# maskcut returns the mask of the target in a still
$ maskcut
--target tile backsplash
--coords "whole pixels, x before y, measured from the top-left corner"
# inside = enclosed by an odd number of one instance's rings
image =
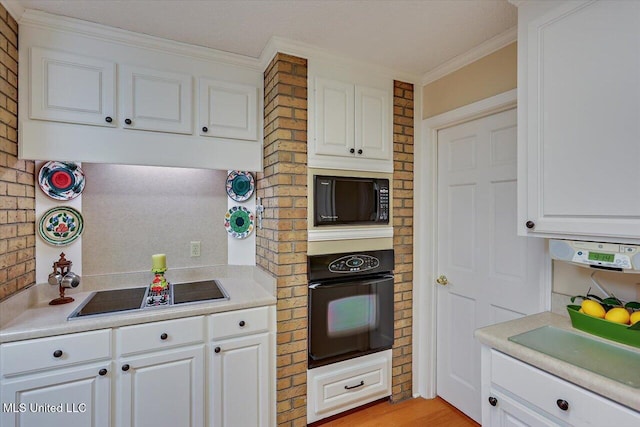
[[[227,209],[227,197],[225,189],[226,171],[191,169],[82,163],[86,178],[86,187],[82,195],[82,213],[86,224],[82,239],[82,270],[84,276],[125,273],[151,270],[151,254],[166,253],[168,269],[227,264],[227,233],[223,224],[224,216]],[[201,241],[201,256],[190,257],[190,241]]]

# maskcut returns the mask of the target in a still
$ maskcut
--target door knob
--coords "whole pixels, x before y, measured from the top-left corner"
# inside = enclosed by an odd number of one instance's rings
[[[444,286],[448,284],[448,279],[445,275],[441,275],[436,279],[436,283],[437,283]]]

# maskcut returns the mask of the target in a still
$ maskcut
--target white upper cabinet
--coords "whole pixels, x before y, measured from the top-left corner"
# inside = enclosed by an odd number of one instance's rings
[[[209,49],[184,44],[35,11],[27,9],[20,21],[18,131],[20,159],[69,161],[258,171],[262,170],[263,73],[258,61]]]
[[[188,74],[165,72],[147,68],[126,65],[122,65],[119,72],[121,79],[122,125],[124,128],[189,134],[193,133],[192,114],[192,76]]]
[[[115,126],[115,62],[53,50],[34,47],[30,51],[30,79],[31,83],[29,118],[36,119],[103,126]]]
[[[333,169],[392,172],[393,137],[392,133],[393,123],[392,111],[393,93],[393,80],[389,77],[379,76],[369,70],[356,71],[344,68],[338,65],[311,60],[309,64],[309,145],[308,162],[310,167]]]
[[[571,2],[526,2],[519,5],[518,74],[519,235],[572,238],[611,241],[638,241],[640,237],[640,186],[633,177],[640,163],[640,35],[640,3],[624,1]]]
[[[228,82],[204,78],[199,78],[199,101],[200,135],[206,136],[248,140],[254,141],[258,138],[257,123],[257,90],[256,86]]]

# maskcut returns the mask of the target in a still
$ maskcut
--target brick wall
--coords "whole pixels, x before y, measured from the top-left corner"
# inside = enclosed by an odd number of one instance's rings
[[[18,112],[18,26],[15,20],[9,15],[4,7],[0,5],[0,300],[20,290],[35,283],[35,211],[34,162],[18,160],[17,116]]]
[[[264,125],[264,172],[258,174],[257,196],[262,198],[265,212],[262,230],[257,229],[257,264],[277,278],[277,422],[279,426],[306,426],[307,314],[307,278],[306,274],[307,230],[307,60],[283,54],[277,54],[264,73],[265,98]]]
[[[393,209],[395,265],[395,293],[394,297],[395,311],[395,340],[393,348],[393,363],[392,400],[399,401],[412,397],[412,306],[413,256],[413,176],[414,108],[413,85],[394,80],[394,125],[393,136],[394,140]]]

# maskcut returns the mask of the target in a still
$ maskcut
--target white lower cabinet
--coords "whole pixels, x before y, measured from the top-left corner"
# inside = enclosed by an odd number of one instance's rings
[[[204,355],[204,345],[155,352],[151,354],[125,358],[118,361],[116,377],[117,388],[116,409],[118,425],[124,427],[142,427],[173,426],[196,427],[204,425],[204,386],[205,382]]]
[[[269,337],[267,333],[262,333],[212,343],[210,355],[210,402],[212,406],[209,426],[214,427],[256,426],[265,427],[269,426],[269,360],[267,356],[269,345]]]
[[[110,411],[111,407],[111,330],[106,330],[96,331],[3,344],[0,348],[0,424],[4,427],[39,427],[43,426],[88,427],[107,427],[111,425]]]
[[[497,351],[483,348],[483,368],[489,372],[483,372],[483,395],[486,399],[483,403],[483,426],[560,426],[599,427],[608,425],[627,426],[640,426],[640,413],[515,359]]]
[[[271,372],[273,358],[269,356],[273,349],[272,334],[268,333],[274,315],[273,308],[265,307],[248,309],[209,315],[209,332],[211,340],[209,347],[209,394],[210,411],[209,418],[209,427],[267,427],[272,423],[273,407]]]
[[[382,398],[391,395],[392,350],[388,350],[311,369],[307,371],[307,422],[311,423]]]
[[[5,427],[175,427],[225,426],[230,427],[267,427],[275,424],[275,307],[260,307],[202,316],[196,316],[44,338],[0,344],[0,426]]]

